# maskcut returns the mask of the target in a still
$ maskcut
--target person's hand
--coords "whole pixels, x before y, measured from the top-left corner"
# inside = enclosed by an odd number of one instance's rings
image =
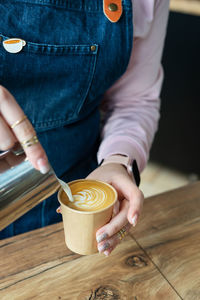
[[[39,142],[37,138],[36,133],[30,122],[25,115],[23,111],[17,103],[13,96],[9,92],[7,89],[0,85],[0,150],[3,151],[9,150],[11,148],[18,142],[21,144],[29,160],[35,168],[39,170],[43,174],[48,172],[49,168],[48,160],[44,150]]]
[[[108,163],[110,164],[103,165],[94,170],[86,179],[90,179],[99,180],[106,182],[110,184],[115,188],[118,193],[118,200],[114,208],[113,212],[113,216],[110,222],[99,229],[96,233],[97,244],[99,252],[104,253],[107,257],[121,240],[125,234],[129,231],[131,227],[136,225],[137,221],[142,209],[144,198],[143,194],[136,185],[135,183],[128,173],[124,166],[119,164],[113,163]]]

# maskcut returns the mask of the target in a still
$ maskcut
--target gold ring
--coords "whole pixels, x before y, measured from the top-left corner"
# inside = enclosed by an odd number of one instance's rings
[[[11,125],[11,127],[12,129],[21,123],[26,119],[27,119],[27,116],[25,115],[19,120],[18,120]]]
[[[127,232],[125,228],[122,228],[117,234],[119,239],[121,240],[126,236]]]
[[[23,142],[20,142],[22,147],[25,148],[29,147],[39,142],[38,138],[36,137],[38,136],[33,136],[31,139],[22,141]]]

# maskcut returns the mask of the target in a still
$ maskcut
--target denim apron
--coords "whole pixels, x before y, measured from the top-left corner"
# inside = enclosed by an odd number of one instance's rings
[[[32,123],[54,169],[58,177],[68,182],[72,180],[85,177],[97,167],[96,154],[99,146],[100,120],[99,106],[104,93],[126,70],[131,55],[133,35],[132,6],[131,0],[122,0],[123,12],[121,17],[115,24],[109,21],[103,12],[103,0],[16,0],[6,1],[0,0],[0,83],[11,92]],[[59,205],[56,195],[53,195],[20,218],[1,232],[0,237],[4,238],[61,221],[61,216],[55,212]],[[20,52],[15,54],[7,52],[3,47],[2,41],[11,38],[19,38],[25,40],[26,44]]]

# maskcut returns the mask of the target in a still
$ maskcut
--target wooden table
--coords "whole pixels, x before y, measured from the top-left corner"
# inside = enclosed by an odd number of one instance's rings
[[[0,242],[0,300],[27,299],[46,299],[51,300],[58,299],[81,300],[107,299],[138,300],[167,300],[182,299],[195,300],[200,299],[200,181],[187,186],[146,199],[142,216],[139,223],[107,259],[104,255],[96,254],[89,256],[81,256],[71,252],[65,247],[63,229],[61,223],[4,240]]]

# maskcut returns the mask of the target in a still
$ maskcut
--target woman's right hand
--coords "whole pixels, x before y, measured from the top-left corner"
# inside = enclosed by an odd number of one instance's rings
[[[48,160],[46,154],[44,150],[39,142],[37,142],[36,133],[29,120],[25,116],[23,111],[14,98],[4,86],[0,86],[0,150],[4,151],[9,149],[13,147],[15,143],[19,142],[20,144],[23,142],[29,147],[23,147],[27,157],[34,167],[44,174],[49,171],[49,167]],[[28,144],[29,139],[34,142]],[[18,125],[16,122],[22,120]],[[11,128],[15,123],[16,125]]]

